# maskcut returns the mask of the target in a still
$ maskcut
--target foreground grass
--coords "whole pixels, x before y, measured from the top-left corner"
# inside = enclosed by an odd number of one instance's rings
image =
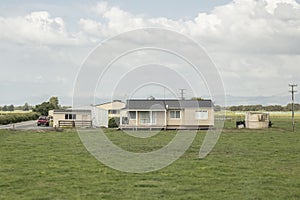
[[[209,156],[202,160],[197,159],[200,146],[206,132],[199,132],[194,142],[188,151],[178,160],[171,165],[159,171],[143,174],[132,174],[120,172],[106,167],[91,156],[83,146],[76,132],[71,130],[60,132],[20,132],[0,130],[0,199],[300,199],[300,132],[292,133],[285,128],[276,127],[268,130],[244,130],[228,129],[224,131],[218,143]],[[152,150],[164,145],[174,136],[175,132],[163,132],[149,139],[138,139],[130,137],[119,131],[106,130],[106,133],[112,141],[126,149],[137,152],[143,152]]]

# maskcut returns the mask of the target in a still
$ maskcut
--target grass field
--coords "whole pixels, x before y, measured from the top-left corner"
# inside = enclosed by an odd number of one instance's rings
[[[19,110],[16,110],[12,111],[0,111],[0,115],[11,114],[11,113],[15,114],[22,113],[28,113],[33,112],[31,110],[27,111]]]
[[[300,129],[299,124],[293,134],[290,130],[290,119],[285,117],[273,117],[274,128],[263,130],[244,130],[233,129],[235,117],[227,121],[226,126],[216,146],[207,158],[198,160],[199,149],[205,134],[204,130],[198,133],[194,142],[187,152],[178,160],[171,165],[159,171],[143,174],[130,174],[117,171],[105,166],[92,157],[83,146],[75,130],[66,130],[62,132],[36,132],[0,130],[0,199],[239,199],[300,199]],[[138,152],[152,151],[166,144],[176,134],[172,131],[164,132],[148,139],[139,139],[128,136],[120,131],[106,130],[106,134],[115,143],[127,150]]]

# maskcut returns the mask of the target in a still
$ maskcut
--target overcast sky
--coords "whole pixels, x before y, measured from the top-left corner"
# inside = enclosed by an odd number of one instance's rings
[[[226,95],[231,96],[231,104],[245,103],[245,99],[240,101],[232,96],[254,98],[260,96],[267,96],[274,97],[269,103],[282,103],[289,100],[283,97],[288,97],[289,83],[300,84],[300,2],[295,0],[209,0],[167,1],[155,0],[151,1],[129,0],[94,1],[52,1],[48,0],[40,1],[27,0],[29,1],[4,0],[0,1],[0,58],[1,62],[0,85],[0,105],[7,104],[21,105],[27,102],[32,105],[48,100],[52,96],[58,96],[63,105],[72,105],[73,87],[80,68],[85,59],[100,42],[123,32],[145,27],[154,27],[165,28],[179,32],[193,39],[203,47],[218,69],[224,84]],[[186,96],[194,96],[188,90]],[[257,98],[255,103],[264,103]],[[124,98],[131,94],[125,94],[119,98]],[[159,95],[150,91],[149,95]],[[183,72],[186,66],[182,65]],[[99,102],[103,97],[99,96]]]

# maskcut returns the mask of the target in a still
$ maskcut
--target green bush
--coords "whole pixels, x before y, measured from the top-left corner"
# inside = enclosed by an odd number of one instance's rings
[[[21,122],[24,121],[34,120],[38,119],[39,115],[37,113],[33,112],[29,113],[11,113],[3,115],[0,115],[0,125],[4,125],[8,124]]]
[[[120,118],[110,118],[109,120],[108,127],[111,128],[115,128],[119,127],[120,123]]]

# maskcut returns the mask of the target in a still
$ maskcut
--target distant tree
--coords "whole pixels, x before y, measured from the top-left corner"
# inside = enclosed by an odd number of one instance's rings
[[[294,107],[296,111],[300,111],[300,104],[296,103],[294,106]]]
[[[48,115],[48,111],[50,110],[57,109],[60,107],[58,103],[59,103],[58,98],[56,97],[51,97],[48,102],[44,102],[41,104],[36,105],[33,109],[34,112],[37,112],[41,114],[42,115],[46,116]]]
[[[232,106],[228,108],[226,108],[230,110],[231,111],[264,111],[262,110],[269,111],[287,111],[291,110],[291,104],[286,105],[288,106],[274,105],[263,106],[261,105],[246,105]],[[295,104],[295,110],[300,110],[300,104]]]
[[[192,97],[191,100],[205,100],[203,98],[199,97]]]
[[[33,109],[33,111],[39,113],[44,116],[47,116],[48,115],[48,111],[54,109],[53,105],[48,102],[44,102],[41,104],[36,105]]]
[[[14,110],[23,110],[23,106],[16,106],[15,105]]]
[[[26,102],[23,107],[23,111],[27,111],[30,110],[29,106],[30,105]]]
[[[4,105],[2,109],[2,111],[8,111],[8,109],[7,105]]]
[[[233,106],[229,107],[229,110],[232,111],[237,111],[237,106]]]
[[[267,111],[284,111],[284,107],[283,107],[280,105],[271,105],[267,106],[264,106],[264,110]]]
[[[250,108],[246,111],[259,111],[263,110],[263,106],[261,105],[251,105],[247,108]]]
[[[51,97],[49,100],[50,105],[51,104],[54,109],[58,109],[59,107],[59,102],[58,97],[53,97],[55,96]]]
[[[291,111],[292,109],[292,104],[290,103],[288,104],[284,107],[285,112],[286,111]],[[294,110],[296,111],[300,111],[300,104],[295,103],[294,106]]]
[[[221,111],[222,107],[221,109],[221,106],[217,105],[214,106],[214,111],[218,112]]]
[[[244,106],[240,105],[238,107],[237,105],[237,110],[240,111],[244,111]]]
[[[2,111],[2,106],[0,106],[0,111]]]
[[[14,104],[13,106],[12,104],[8,106],[7,109],[9,111],[14,111]]]

